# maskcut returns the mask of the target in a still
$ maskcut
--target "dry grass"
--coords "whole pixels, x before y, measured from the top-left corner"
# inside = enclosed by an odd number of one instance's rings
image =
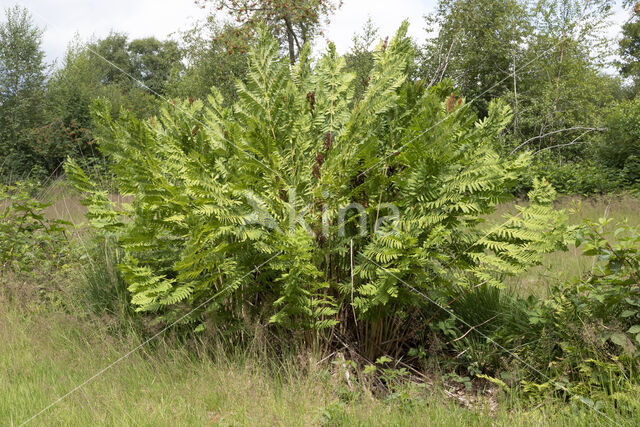
[[[52,204],[45,211],[45,215],[52,219],[61,219],[70,222],[76,226],[80,226],[86,222],[85,215],[88,209],[81,204],[82,197],[70,186],[72,185],[63,178],[59,178],[51,182],[51,184],[41,191],[38,197],[43,203]],[[111,194],[108,198],[118,206],[131,201],[131,197],[126,197],[116,194]]]
[[[42,191],[39,197],[43,202],[52,204],[45,211],[45,215],[52,219],[61,219],[72,223],[75,225],[79,225],[85,222],[85,215],[88,209],[81,204],[79,195],[73,190],[68,182],[59,178]]]

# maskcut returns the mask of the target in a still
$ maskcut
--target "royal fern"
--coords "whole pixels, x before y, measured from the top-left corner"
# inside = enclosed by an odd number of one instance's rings
[[[410,319],[414,310],[422,310],[422,300],[406,284],[423,292],[446,286],[502,285],[505,275],[516,274],[541,261],[539,256],[563,243],[562,218],[552,208],[553,190],[543,181],[537,181],[528,205],[502,224],[486,225],[484,219],[499,203],[506,202],[530,160],[526,153],[511,159],[500,158],[492,147],[512,115],[504,103],[492,102],[487,118],[479,121],[470,107],[452,94],[449,82],[428,89],[421,81],[407,81],[406,71],[414,59],[405,23],[389,43],[380,43],[363,98],[354,100],[354,75],[345,71],[345,61],[332,46],[314,65],[308,46],[302,50],[299,62],[292,68],[274,40],[263,29],[256,47],[249,54],[249,71],[244,82],[237,83],[238,100],[227,108],[215,87],[206,103],[189,101],[170,105],[158,116],[143,122],[125,111],[114,120],[106,103],[97,101],[92,113],[99,128],[99,145],[109,160],[121,194],[133,198],[129,208],[117,210],[72,161],[67,164],[67,175],[87,197],[92,225],[117,235],[127,256],[120,268],[139,311],[152,311],[171,319],[188,312],[187,320],[231,322],[253,317],[291,328],[323,334],[329,327],[357,335],[376,332],[378,341],[399,330],[396,319]]]

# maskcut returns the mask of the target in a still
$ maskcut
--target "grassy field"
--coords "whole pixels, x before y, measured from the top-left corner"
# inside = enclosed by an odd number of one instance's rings
[[[574,279],[588,273],[593,267],[593,259],[581,255],[581,250],[570,244],[567,251],[547,255],[542,265],[532,269],[526,274],[510,279],[509,283],[513,290],[524,295],[530,294],[544,295],[551,284]],[[640,199],[627,195],[609,195],[595,198],[571,197],[563,196],[556,202],[557,208],[563,210],[568,217],[568,224],[573,225],[579,225],[585,218],[595,221],[604,217],[613,219],[613,222],[627,221],[631,226],[640,226]],[[488,219],[498,223],[506,215],[516,212],[513,204],[501,205],[501,207]],[[609,232],[613,232],[614,225],[608,226]]]
[[[238,425],[369,425],[373,424],[396,425],[538,425],[550,423],[556,425],[609,425],[605,418],[579,404],[560,406],[556,404],[540,405],[528,410],[511,407],[506,397],[499,399],[496,410],[489,400],[467,409],[456,400],[446,397],[443,385],[436,383],[428,386],[408,385],[393,396],[381,399],[364,392],[350,392],[342,381],[312,359],[301,362],[299,357],[270,362],[258,355],[241,354],[212,357],[159,340],[136,351],[106,371],[100,371],[137,347],[141,341],[132,333],[113,335],[99,318],[83,318],[50,310],[39,310],[35,307],[20,307],[5,299],[0,302],[0,343],[0,425],[19,425],[49,407],[28,424],[35,425]],[[87,385],[75,389],[89,379]]]
[[[42,305],[41,296],[53,283],[18,283],[0,291],[0,379],[0,425],[20,425],[28,420],[31,425],[360,425],[380,424],[387,425],[610,425],[613,421],[579,403],[538,402],[526,405],[498,392],[493,395],[459,399],[456,391],[436,378],[421,384],[408,383],[386,396],[373,396],[365,387],[350,389],[338,366],[318,362],[318,357],[302,352],[275,360],[254,349],[230,354],[226,351],[203,352],[197,345],[187,348],[163,336],[141,347],[142,339],[131,329],[115,325],[112,318],[91,313],[74,292],[83,272],[71,271],[63,274],[62,296]],[[548,256],[544,265],[509,283],[517,292],[542,294],[550,283],[583,274],[591,268],[592,262],[572,246],[568,252]],[[581,204],[569,217],[571,223],[578,223],[584,217],[595,219],[604,215],[640,225],[640,200],[616,196],[583,200],[565,198],[558,203],[568,211],[576,200]],[[64,183],[59,182],[47,188],[40,197],[53,203],[47,214],[81,224],[84,210],[75,197],[69,195]],[[514,207],[506,204],[491,219],[497,219]],[[613,423],[634,425],[637,420],[621,417]]]

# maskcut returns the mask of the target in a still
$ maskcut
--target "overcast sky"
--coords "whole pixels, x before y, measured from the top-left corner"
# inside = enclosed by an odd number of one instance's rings
[[[69,43],[77,32],[83,41],[95,37],[99,38],[108,34],[111,29],[129,34],[130,38],[137,38],[151,36],[162,38],[181,29],[189,28],[196,20],[204,17],[207,12],[196,6],[193,0],[0,0],[0,5],[3,9],[15,4],[21,4],[30,10],[37,24],[45,28],[43,46],[49,62],[62,57]],[[332,18],[326,33],[336,44],[339,51],[343,53],[349,48],[353,34],[361,28],[369,16],[379,28],[381,37],[393,34],[404,18],[410,20],[410,35],[421,41],[425,38],[423,15],[433,10],[436,0],[344,0],[344,5]],[[610,27],[610,37],[618,34],[620,24],[628,15],[618,7],[613,20],[616,24]]]

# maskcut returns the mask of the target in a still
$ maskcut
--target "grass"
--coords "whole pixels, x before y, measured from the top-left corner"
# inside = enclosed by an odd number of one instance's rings
[[[531,294],[542,296],[546,294],[549,286],[554,283],[563,282],[583,276],[593,268],[593,258],[583,256],[581,250],[571,243],[565,252],[554,253],[546,256],[541,266],[531,269],[525,274],[509,280],[508,285],[517,292],[525,296]],[[566,211],[569,225],[578,225],[585,219],[596,221],[602,217],[612,218],[617,222],[626,220],[631,226],[640,226],[640,199],[635,198],[628,195],[608,195],[595,198],[586,198],[578,196],[562,196],[556,203],[557,208]],[[495,213],[487,219],[499,224],[504,216],[516,212],[513,203],[500,206]],[[609,232],[613,232],[613,225],[609,227]]]
[[[403,399],[379,399],[365,393],[349,393],[329,370],[313,362],[301,363],[291,359],[275,363],[255,354],[221,355],[215,358],[161,340],[145,346],[30,421],[31,425],[310,425],[334,424],[365,425],[373,424],[396,425],[418,424],[441,425],[538,425],[547,423],[573,425],[606,425],[606,420],[597,414],[579,406],[541,406],[533,410],[499,408],[495,413],[486,407],[470,410],[444,398],[438,387],[431,389],[413,387]],[[117,336],[106,331],[99,318],[86,318],[44,310],[18,310],[4,299],[1,306],[0,340],[4,349],[0,354],[0,425],[19,425],[140,344],[133,332]]]
[[[141,344],[144,340],[125,325],[113,326],[117,314],[97,312],[86,306],[74,291],[80,282],[91,282],[93,291],[100,292],[100,277],[108,275],[108,271],[86,269],[65,274],[69,292],[42,305],[40,293],[48,284],[33,285],[27,282],[0,290],[0,398],[0,425],[20,425],[47,407],[52,406],[30,421],[30,425],[366,425],[374,424],[391,425],[610,425],[610,420],[577,402],[566,404],[551,400],[528,406],[505,395],[485,400],[474,408],[466,408],[446,394],[446,386],[436,380],[429,386],[408,383],[388,397],[374,396],[364,387],[351,391],[336,366],[317,363],[318,357],[304,353],[272,358],[257,350],[203,351],[201,346],[183,346],[164,335],[134,352],[106,371],[101,371]],[[591,260],[579,255],[579,250],[571,246],[567,252],[546,257],[544,265],[509,283],[517,292],[542,294],[549,283],[582,274],[591,268]],[[559,207],[568,208],[577,200],[582,206],[569,216],[571,223],[577,223],[584,217],[595,219],[604,215],[639,225],[640,200],[618,196],[596,199],[561,199]],[[77,224],[84,222],[84,208],[61,182],[56,182],[40,196],[52,204],[47,215],[68,220]],[[501,215],[513,209],[513,205],[504,205],[491,219],[499,219]],[[640,419],[614,418],[615,423],[634,425]],[[66,287],[56,284],[58,290]]]
[[[59,178],[54,180],[41,191],[38,197],[43,202],[51,205],[45,210],[45,214],[50,218],[61,219],[76,225],[80,225],[86,223],[85,215],[87,211],[86,207],[82,205],[80,196],[72,187],[70,183],[63,178]],[[127,198],[113,194],[108,197],[119,205],[127,202]]]

